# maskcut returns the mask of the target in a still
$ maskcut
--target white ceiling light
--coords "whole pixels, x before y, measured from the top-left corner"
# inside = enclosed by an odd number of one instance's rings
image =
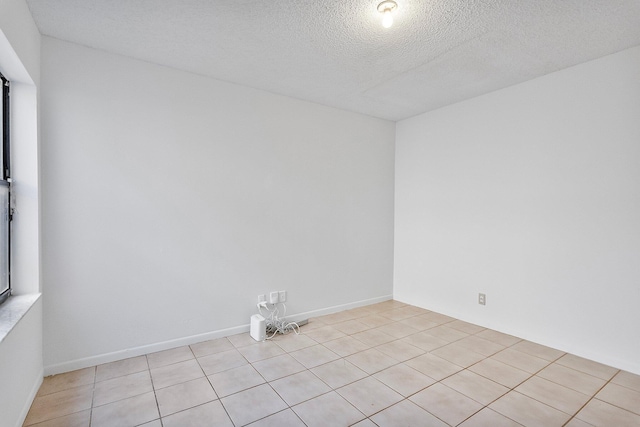
[[[383,14],[382,24],[384,28],[389,28],[393,24],[393,20],[392,11],[397,8],[397,3],[391,0],[387,0],[380,3],[377,8],[378,11]]]

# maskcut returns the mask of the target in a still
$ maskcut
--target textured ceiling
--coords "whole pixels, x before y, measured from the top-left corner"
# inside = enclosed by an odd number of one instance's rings
[[[272,92],[387,119],[398,120],[508,86],[640,44],[640,0],[398,0],[392,28],[384,29],[376,8],[379,0],[86,0],[27,0],[37,25],[44,35]]]

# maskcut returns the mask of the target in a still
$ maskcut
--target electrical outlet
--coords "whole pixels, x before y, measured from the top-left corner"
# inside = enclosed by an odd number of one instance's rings
[[[481,305],[486,305],[486,295],[483,293],[479,293],[478,298],[478,303]]]
[[[266,302],[266,295],[264,294],[262,294],[258,296],[258,300],[259,304],[261,302]]]
[[[279,302],[279,293],[276,291],[274,291],[270,293],[270,296],[269,301],[271,304],[275,304]]]
[[[283,303],[286,302],[286,291],[279,291],[279,302]]]

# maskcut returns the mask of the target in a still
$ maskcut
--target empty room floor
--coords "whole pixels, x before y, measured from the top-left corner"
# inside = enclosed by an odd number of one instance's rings
[[[24,425],[43,427],[121,427],[142,425],[147,427],[256,426],[465,426],[541,426],[545,427],[640,426],[640,376],[393,300],[312,319],[296,334],[279,335],[269,341],[257,343],[246,333],[128,359],[45,378]]]

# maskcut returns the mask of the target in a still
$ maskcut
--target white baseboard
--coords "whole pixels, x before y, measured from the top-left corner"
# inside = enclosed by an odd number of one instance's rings
[[[374,304],[390,300],[394,297],[391,295],[386,295],[384,296],[378,297],[346,304],[334,306],[326,308],[288,316],[287,319],[294,321],[306,320],[310,318],[317,317],[334,313],[351,309]]]
[[[66,372],[121,360],[191,344],[237,334],[249,331],[249,324],[236,327],[234,327],[186,337],[136,347],[128,349],[83,358],[44,367],[45,376],[53,375]]]
[[[88,357],[65,362],[44,367],[44,375],[48,376],[125,359],[182,346],[194,344],[200,342],[229,336],[242,333],[249,331],[250,325],[246,324],[239,326],[176,339],[132,348]],[[392,294],[383,296],[330,307],[297,314],[289,315],[286,318],[292,321],[299,321],[373,304],[386,301],[392,299]]]

